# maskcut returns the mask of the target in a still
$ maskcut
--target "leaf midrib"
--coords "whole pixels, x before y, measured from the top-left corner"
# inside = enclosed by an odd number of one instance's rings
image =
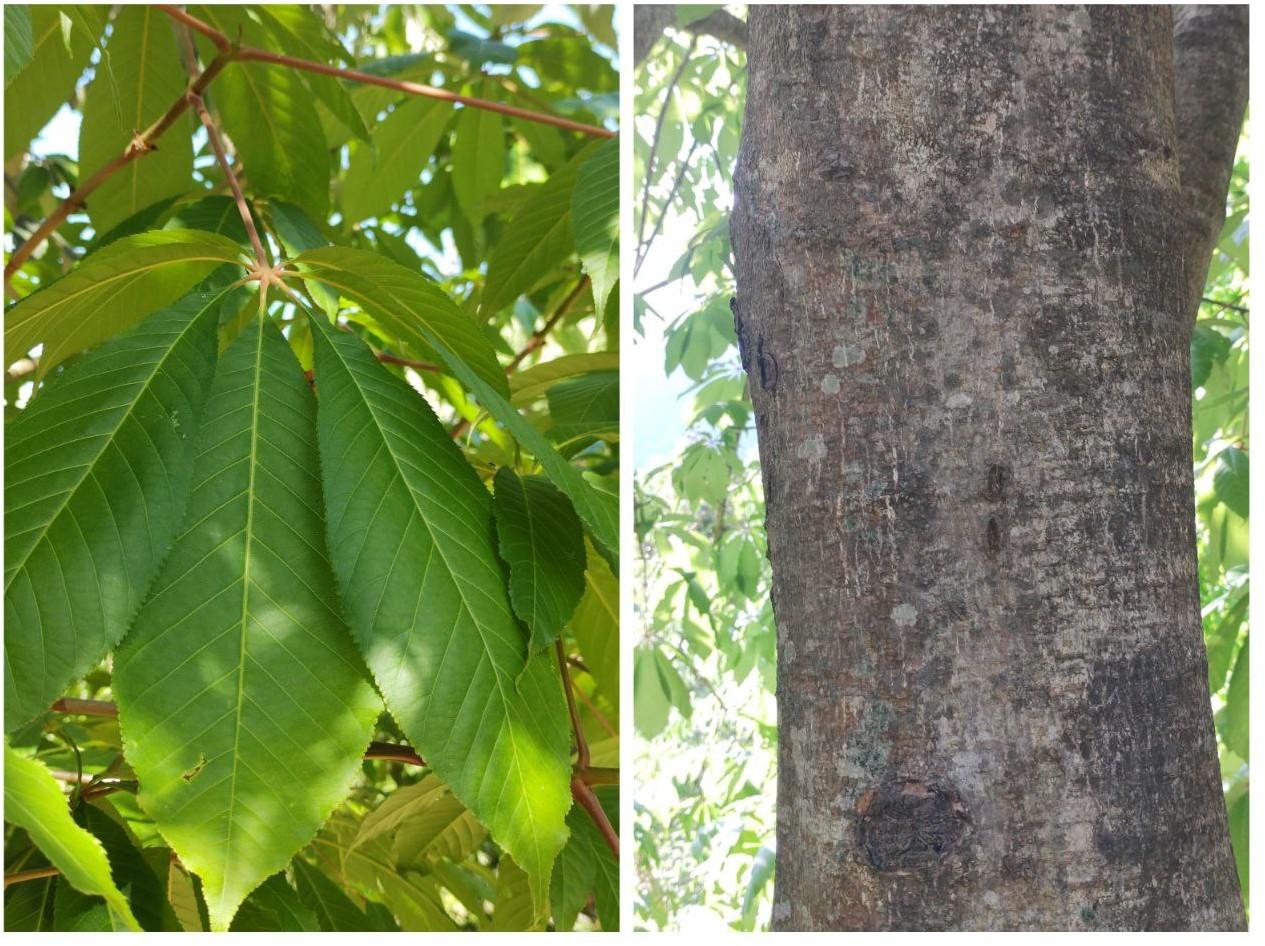
[[[224,850],[224,864],[231,864],[231,843],[235,821],[234,815],[244,698],[248,611],[250,584],[253,523],[255,504],[255,476],[258,464],[259,413],[265,316],[262,307],[258,317],[258,327],[255,358],[247,494],[247,515],[244,533],[245,538],[240,613],[240,624],[237,697],[235,710],[234,737],[227,809],[228,819]],[[224,882],[220,890],[219,913],[225,913],[230,885]]]

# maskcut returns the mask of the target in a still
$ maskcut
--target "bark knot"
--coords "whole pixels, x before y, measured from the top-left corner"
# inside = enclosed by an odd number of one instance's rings
[[[879,871],[899,872],[933,867],[958,849],[970,825],[970,818],[965,805],[955,790],[941,781],[902,777],[890,780],[864,793],[855,805],[858,843],[870,866]]]

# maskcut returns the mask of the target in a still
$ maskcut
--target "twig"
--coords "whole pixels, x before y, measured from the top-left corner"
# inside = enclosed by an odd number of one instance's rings
[[[261,269],[267,269],[271,265],[258,233],[252,215],[232,166],[227,157],[221,133],[212,118],[201,95],[191,89],[187,94],[189,99],[206,131],[217,161],[228,183],[254,251],[257,266]],[[192,77],[196,78],[197,67],[196,51],[189,28],[193,19],[182,13],[179,19],[183,27],[179,29],[185,46],[188,68]],[[267,288],[261,283],[261,294]],[[222,51],[228,49],[216,43]]]
[[[590,758],[589,750],[584,734],[574,698],[565,651],[561,637],[554,641],[563,688],[565,693],[571,723],[576,744],[577,756],[576,768],[582,771],[589,768]]]
[[[1251,311],[1246,307],[1237,305],[1206,297],[1202,297],[1201,302],[1217,306],[1222,309],[1226,309],[1246,314]]]
[[[642,217],[638,230],[638,249],[644,244],[643,236],[649,208],[649,192],[654,173],[659,142],[670,104],[672,94],[692,56],[697,40],[696,35],[691,41],[684,55],[681,63],[669,81],[663,107],[658,117],[647,160],[641,205],[643,209]]]
[[[681,163],[672,187],[665,201],[653,231],[645,242],[638,245],[638,256],[634,266],[634,277],[638,274],[642,265],[649,256],[649,245],[654,241],[661,231],[664,221],[677,194],[693,155],[699,144],[699,139],[693,139],[690,147],[685,158]],[[642,218],[644,222],[649,213],[648,204]]]
[[[235,47],[234,58],[243,61],[256,61],[285,66],[353,81],[380,86],[402,92],[484,109],[596,137],[611,138],[615,133],[603,128],[582,123],[563,118],[464,95],[421,84],[398,80],[350,69],[339,68],[246,45]],[[232,47],[231,41],[219,31],[173,6],[158,5],[162,11],[204,34],[222,50]]]
[[[4,875],[4,884],[5,888],[13,884],[60,875],[59,868],[49,866]]]
[[[111,160],[72,192],[21,246],[17,247],[6,264],[4,271],[5,284],[7,289],[13,275],[31,255],[71,214],[82,206],[88,197],[107,180],[132,161],[154,149],[154,144],[191,104],[189,93],[200,94],[233,57],[227,53],[221,53],[213,59],[187,90],[183,92],[162,117],[130,142],[122,154]]]
[[[37,229],[30,237],[14,250],[4,268],[5,289],[9,290],[12,276],[67,218],[82,206],[91,193],[133,160],[153,150],[154,143],[190,105],[189,92],[199,95],[229,62],[235,60],[268,62],[345,79],[487,110],[596,137],[612,138],[615,132],[552,115],[536,112],[420,84],[397,80],[273,53],[248,46],[235,46],[226,36],[207,24],[171,5],[159,5],[160,9],[174,20],[200,32],[214,43],[219,52],[190,89],[184,91],[163,116],[131,142],[123,153],[105,165],[73,191]]]
[[[619,859],[619,839],[596,796],[588,785],[577,776],[573,776],[571,782],[573,797],[585,810],[593,821],[617,860]]]
[[[60,698],[51,705],[51,711],[60,713],[106,717],[117,717],[117,707],[115,703],[108,701],[71,698]],[[410,746],[374,741],[369,746],[364,755],[366,760],[392,761],[421,766],[428,765]],[[588,784],[618,784],[618,769],[585,766],[577,770],[576,775]]]
[[[383,363],[399,365],[419,371],[442,373],[444,369],[437,364],[409,359],[394,355],[384,351],[379,351],[375,353],[378,361]]]

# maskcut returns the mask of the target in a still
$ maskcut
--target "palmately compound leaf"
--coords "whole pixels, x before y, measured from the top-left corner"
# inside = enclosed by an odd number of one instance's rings
[[[571,227],[572,197],[580,165],[592,150],[592,145],[554,173],[547,181],[537,187],[516,211],[507,224],[490,257],[481,307],[485,316],[493,315],[533,287],[535,283],[569,255],[572,248]]]
[[[615,137],[601,144],[580,168],[574,191],[571,218],[576,250],[591,281],[596,312],[605,311],[607,297],[619,276],[619,138]]]
[[[193,472],[193,442],[205,394],[215,369],[218,296],[192,294],[74,364],[9,425],[5,439],[5,732],[44,712],[72,680],[88,672],[125,633],[181,524]]]
[[[79,263],[70,273],[17,303],[4,314],[4,341],[6,366],[26,356],[38,343],[44,345],[38,359],[37,378],[41,378],[66,357],[96,345],[142,320],[146,316],[182,296],[188,289],[219,266],[239,261],[240,248],[226,237],[199,231],[173,229],[149,232],[117,240]]]
[[[549,646],[574,612],[585,590],[585,547],[582,526],[569,500],[545,478],[536,476],[521,477],[511,468],[502,468],[495,475],[495,513],[501,556],[510,567],[510,595],[515,611],[531,630],[530,650],[534,653]]]
[[[226,929],[243,899],[311,840],[354,779],[380,708],[339,611],[325,546],[315,433],[315,400],[287,343],[271,323],[260,319],[226,350],[207,400],[195,464],[196,480],[182,532],[132,630],[116,654],[114,679],[125,755],[139,778],[141,806],[185,864],[202,878],[213,929]]]
[[[170,107],[175,94],[187,81],[169,21],[163,12],[147,4],[121,7],[106,46],[110,67],[97,70],[85,97],[79,143],[81,179],[85,179],[124,152],[136,135],[144,131]],[[162,137],[160,146],[140,159],[131,161],[92,193],[86,205],[96,233],[103,234],[141,210],[165,198],[184,193],[192,188],[193,155],[188,116],[184,116]]]
[[[364,308],[381,326],[398,334],[416,334],[437,352],[460,382],[477,397],[481,405],[534,455],[547,476],[568,496],[604,554],[618,561],[618,499],[595,489],[506,398],[507,384],[484,337],[448,296],[423,276],[371,252],[343,247],[329,247],[303,253],[293,261],[297,266]]]
[[[296,268],[357,305],[373,318],[381,329],[394,335],[405,343],[424,346],[441,344],[463,360],[483,382],[502,394],[508,394],[507,380],[486,337],[475,322],[466,314],[438,287],[425,277],[374,252],[338,246],[329,246],[303,252],[292,261]]]
[[[36,846],[60,872],[59,881],[64,881],[83,893],[104,896],[116,927],[139,932],[140,928],[123,893],[115,886],[104,849],[94,836],[74,822],[65,796],[47,768],[36,759],[24,757],[10,748],[6,738],[4,765],[4,821],[25,829]]]
[[[451,103],[423,98],[411,98],[396,107],[372,132],[372,146],[362,145],[353,151],[342,187],[341,198],[345,219],[358,221],[389,209],[407,190],[420,184],[420,176],[436,147],[452,113]]]
[[[570,805],[568,717],[559,678],[549,653],[527,662],[527,637],[512,612],[503,572],[493,545],[492,499],[423,398],[379,364],[361,340],[335,329],[319,316],[310,316],[314,334],[320,451],[331,556],[352,630],[393,716],[430,766],[530,875],[537,908],[545,910],[551,866],[566,837],[564,818]]]

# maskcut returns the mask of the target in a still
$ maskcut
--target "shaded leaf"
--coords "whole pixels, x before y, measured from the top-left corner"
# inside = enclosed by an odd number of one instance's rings
[[[569,500],[545,478],[533,476],[522,477],[506,466],[495,474],[495,511],[500,553],[510,570],[510,595],[514,610],[531,631],[530,652],[537,652],[552,644],[578,604],[585,589],[585,547],[581,524]]]
[[[5,435],[5,731],[44,712],[69,684],[99,662],[126,631],[180,525],[190,489],[194,455],[192,442],[215,365],[218,295],[195,294],[162,311],[73,365],[12,422]]]

